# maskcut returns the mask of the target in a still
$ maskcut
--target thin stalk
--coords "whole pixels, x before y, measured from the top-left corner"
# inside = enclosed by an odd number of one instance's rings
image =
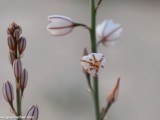
[[[17,116],[18,116],[17,120],[21,120],[21,116],[20,118],[21,114],[21,99],[20,90],[17,86],[16,90],[17,104]]]
[[[20,116],[21,116],[21,92],[19,86],[19,81],[20,80],[16,79],[16,95],[17,109],[17,118],[18,116],[17,120],[22,120]],[[17,50],[17,49],[16,47],[15,54],[15,59],[18,59]]]
[[[74,27],[76,27],[80,26],[85,28],[89,30],[90,32],[90,27],[87,26],[87,25],[80,23],[74,23]]]
[[[97,52],[96,37],[95,26],[96,28],[96,13],[95,4],[95,0],[91,0],[91,27],[90,31],[91,43],[91,49],[93,53],[96,53]],[[98,77],[96,76],[97,77],[93,77],[93,89],[94,89],[93,93],[94,91],[93,95],[95,96],[93,96],[95,109],[96,120],[100,120],[99,104],[99,90],[98,86],[99,88],[98,81]]]
[[[106,107],[101,116],[101,120],[105,120],[104,119],[108,111],[112,104],[110,103],[108,103]]]

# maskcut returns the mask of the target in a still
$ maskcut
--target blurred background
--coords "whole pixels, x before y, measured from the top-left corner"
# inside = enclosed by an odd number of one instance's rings
[[[33,104],[38,104],[40,113],[39,116],[39,120],[94,120],[94,108],[91,95],[87,91],[87,83],[85,77],[82,72],[81,66],[79,61],[82,56],[83,49],[86,47],[90,50],[90,41],[88,33],[84,28],[76,28],[68,35],[61,37],[55,37],[50,35],[46,29],[48,23],[47,18],[48,15],[57,14],[68,16],[75,21],[90,25],[90,15],[89,0],[24,0],[7,0],[3,1],[1,0],[0,3],[0,87],[5,80],[9,80],[15,86],[13,71],[8,59],[8,50],[6,29],[13,20],[22,27],[23,31],[22,36],[27,37],[27,46],[22,61],[24,67],[29,71],[29,79],[27,88],[25,89],[22,106],[23,114],[24,116]],[[160,93],[160,55],[158,51],[160,51],[160,0],[104,0],[98,12],[97,19],[97,24],[106,19],[111,19],[123,25],[124,30],[121,37],[114,46],[105,47],[101,45],[97,50],[106,56],[107,62],[104,69],[101,73],[99,82],[101,107],[106,105],[106,97],[115,84],[118,77],[121,77],[120,91],[117,102],[112,106],[107,116],[109,120],[158,120],[160,112]],[[11,115],[8,103],[7,104],[3,97],[2,92],[0,92],[0,116]]]

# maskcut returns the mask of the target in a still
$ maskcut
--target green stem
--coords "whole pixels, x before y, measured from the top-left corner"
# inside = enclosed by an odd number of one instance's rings
[[[80,26],[85,28],[89,30],[90,30],[90,26],[89,28],[87,25],[80,23],[74,23],[74,27],[76,27]]]
[[[96,38],[96,34],[95,30],[96,26],[96,15],[95,4],[95,0],[91,0],[91,28],[90,32],[91,36],[91,44],[92,52],[95,52],[93,53],[97,52]]]
[[[96,34],[95,30],[96,26],[96,13],[95,4],[95,0],[91,0],[91,27],[90,31],[91,43],[91,49],[93,53],[96,53],[97,51],[96,38]],[[99,90],[98,85],[99,87],[98,82],[98,77],[96,76],[97,77],[93,77],[93,86],[94,92],[93,90],[94,94],[93,92],[94,97],[93,95],[94,100],[95,110],[96,120],[100,120],[99,104]]]
[[[21,116],[21,91],[19,87],[19,81],[20,80],[16,79],[16,95],[17,109],[17,118],[18,116],[17,120],[22,120],[20,116]],[[18,59],[17,50],[17,49],[16,47],[15,54],[15,59]]]
[[[99,107],[99,94],[98,81],[98,77],[94,77],[93,81],[95,82],[93,82],[94,86],[94,98],[95,110],[96,116],[96,120],[100,120],[100,116]]]
[[[16,95],[17,99],[17,117],[20,117],[16,119],[18,120],[21,120],[20,115],[21,117],[21,99],[20,90],[17,86],[16,93],[17,97]]]

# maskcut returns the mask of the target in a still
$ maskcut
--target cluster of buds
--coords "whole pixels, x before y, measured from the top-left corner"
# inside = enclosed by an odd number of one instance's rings
[[[7,31],[8,35],[8,39],[9,55],[9,59],[11,64],[13,68],[14,73],[16,81],[16,88],[18,92],[17,94],[17,98],[20,103],[16,103],[19,104],[21,104],[21,102],[24,90],[26,88],[28,79],[28,73],[26,69],[22,67],[22,64],[21,59],[23,55],[23,53],[26,47],[26,40],[22,35],[21,37],[22,30],[20,26],[13,22],[8,28]],[[12,84],[8,81],[6,81],[3,85],[3,94],[5,99],[9,104],[12,110],[15,114],[15,115],[19,115],[21,114],[17,113],[18,109],[17,107],[17,111],[14,109],[13,102],[14,97]],[[38,108],[36,105],[36,112],[32,113],[31,116],[32,114],[34,118],[32,119],[37,120],[38,118]],[[28,117],[27,120],[29,120]]]
[[[22,31],[21,27],[17,25],[17,24],[13,22],[8,28],[7,30],[8,36],[8,40],[9,54],[9,58],[12,65],[14,63],[12,62],[16,59],[20,59],[21,58],[26,47],[26,39],[22,36],[21,35]]]

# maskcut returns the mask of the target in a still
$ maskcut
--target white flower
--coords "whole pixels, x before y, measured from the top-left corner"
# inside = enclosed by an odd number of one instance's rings
[[[103,54],[99,53],[92,53],[86,56],[83,56],[80,61],[81,61],[81,65],[83,66],[86,71],[87,72],[94,76],[97,76],[101,70],[103,68],[104,68],[105,61],[106,61]]]
[[[65,16],[56,15],[52,15],[48,17],[48,21],[50,21],[50,24],[47,25],[47,30],[53,35],[57,36],[61,36],[67,34],[72,31],[72,30],[74,26],[74,22],[69,18]]]
[[[105,46],[105,42],[106,43],[116,42],[114,41],[117,40],[117,38],[119,38],[121,33],[123,29],[120,24],[114,23],[113,20],[106,20],[104,21],[96,27],[97,39],[101,41],[98,42],[102,42]]]

